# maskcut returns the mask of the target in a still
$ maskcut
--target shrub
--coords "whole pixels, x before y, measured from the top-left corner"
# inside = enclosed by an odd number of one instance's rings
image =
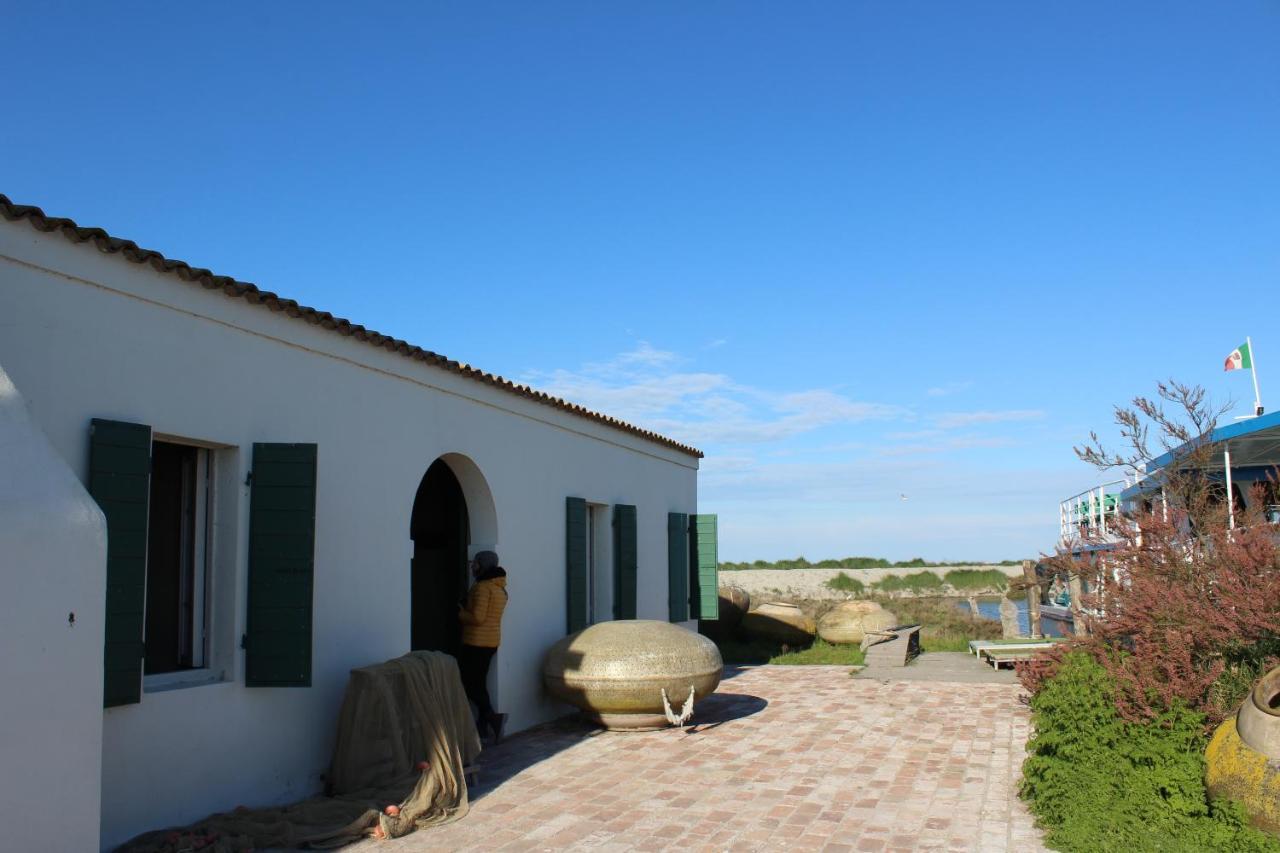
[[[1204,784],[1204,717],[1177,700],[1148,724],[1123,721],[1116,709],[1116,684],[1106,669],[1088,654],[1073,651],[1062,656],[1055,675],[1044,682],[1031,702],[1035,732],[1029,743],[1021,791],[1047,832],[1046,843],[1064,851],[1222,850],[1243,851],[1280,851],[1280,843],[1244,825],[1238,808],[1210,806]]]
[[[942,580],[936,573],[929,571],[923,571],[904,576],[887,576],[873,585],[880,590],[887,593],[906,591],[918,594],[928,591],[940,591],[944,584]]]
[[[851,577],[842,570],[833,578],[826,581],[826,586],[833,590],[852,593],[856,595],[860,595],[865,591],[865,586],[862,581]]]
[[[1236,529],[1202,520],[1193,534],[1187,524],[1187,510],[1177,509],[1168,513],[1143,513],[1131,519],[1134,527],[1120,529],[1121,541],[1106,556],[1106,570],[1066,553],[1045,561],[1059,574],[1088,578],[1095,588],[1082,602],[1104,614],[1084,620],[1088,631],[1071,645],[1090,654],[1114,677],[1116,704],[1123,718],[1136,722],[1152,720],[1179,702],[1204,714],[1207,727],[1216,724],[1232,712],[1253,679],[1280,661],[1280,552],[1271,526],[1257,520]],[[1058,650],[1021,670],[1023,682],[1033,693],[1055,672],[1067,650]]]
[[[1004,590],[1008,585],[1008,578],[1003,572],[993,569],[985,570],[963,569],[948,571],[944,577],[945,582],[954,589],[958,591],[971,591],[991,589]]]
[[[1102,468],[1144,469],[1153,462],[1149,436],[1156,437],[1173,458],[1160,468],[1159,491],[1150,493],[1141,507],[1108,527],[1120,540],[1099,549],[1067,549],[1043,562],[1058,576],[1077,586],[1087,582],[1091,591],[1077,599],[1095,615],[1076,620],[1085,636],[1074,643],[1107,669],[1114,681],[1116,705],[1122,717],[1132,722],[1152,721],[1179,703],[1204,714],[1206,726],[1212,726],[1230,714],[1253,678],[1280,662],[1280,553],[1274,528],[1263,516],[1265,485],[1256,483],[1252,501],[1237,505],[1230,521],[1225,488],[1205,472],[1220,470],[1220,447],[1210,440],[1222,410],[1210,406],[1202,389],[1171,382],[1158,385],[1158,399],[1136,398],[1130,408],[1117,407],[1115,420],[1133,447],[1124,454],[1103,449],[1094,435],[1089,446],[1075,449],[1079,457]],[[1021,668],[1025,685],[1034,692],[1060,667],[1065,650],[1057,650],[1034,665]],[[1086,530],[1082,544],[1090,544]]]

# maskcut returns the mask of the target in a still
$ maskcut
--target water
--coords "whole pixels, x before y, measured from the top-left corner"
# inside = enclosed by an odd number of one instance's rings
[[[978,598],[978,613],[985,618],[1000,622],[999,609],[1001,598]],[[1028,636],[1030,630],[1028,608],[1026,598],[1014,599],[1017,610],[1017,616],[1019,632],[1022,636]],[[967,599],[956,600],[956,606],[968,613],[970,611]]]

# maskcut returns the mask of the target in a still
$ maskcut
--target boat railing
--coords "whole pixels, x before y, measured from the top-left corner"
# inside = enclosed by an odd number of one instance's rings
[[[1060,503],[1060,545],[1067,547],[1077,546],[1082,542],[1099,543],[1112,543],[1120,540],[1121,508],[1120,493],[1127,484],[1125,480],[1116,480],[1089,489],[1067,498]]]

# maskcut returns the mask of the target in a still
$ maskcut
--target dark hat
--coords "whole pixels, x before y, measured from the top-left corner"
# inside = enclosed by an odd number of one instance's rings
[[[483,570],[493,569],[499,567],[499,558],[496,552],[486,550],[477,552],[473,559],[478,566]]]

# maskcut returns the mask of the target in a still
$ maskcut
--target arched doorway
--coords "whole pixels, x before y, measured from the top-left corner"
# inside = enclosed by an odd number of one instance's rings
[[[468,587],[467,569],[470,528],[467,504],[461,484],[444,458],[435,460],[422,478],[415,498],[411,519],[411,537],[413,541],[413,558],[411,566],[411,648],[417,650],[430,649],[456,655],[460,639],[457,611]]]

